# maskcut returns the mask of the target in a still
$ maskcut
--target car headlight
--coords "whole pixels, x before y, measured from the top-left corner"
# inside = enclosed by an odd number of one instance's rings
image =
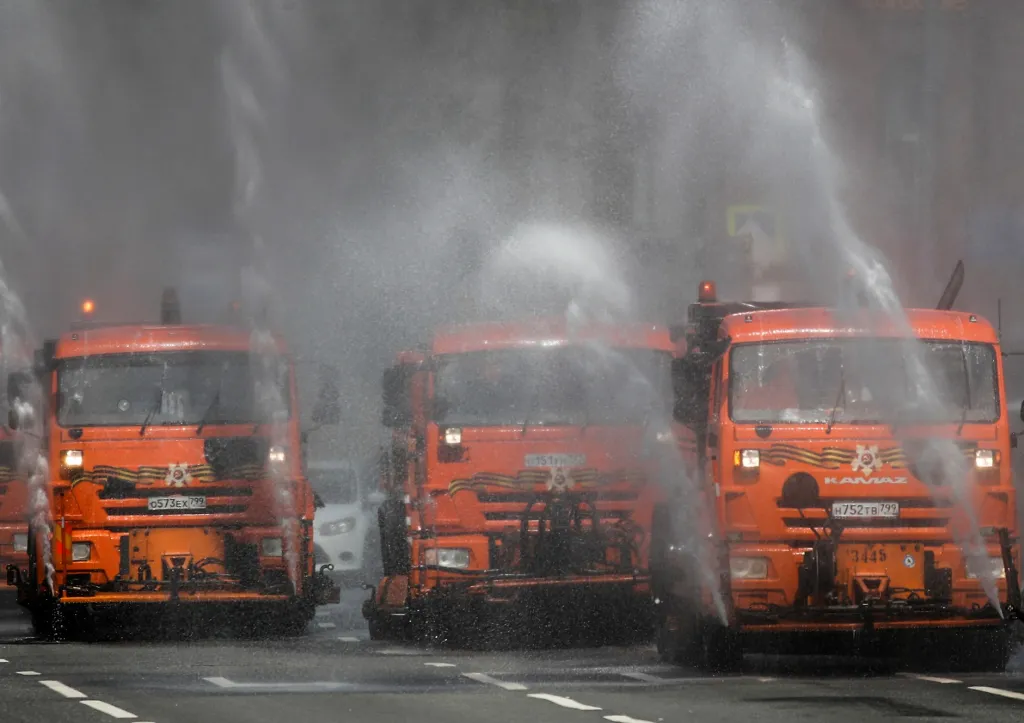
[[[16,552],[26,552],[28,547],[28,535],[25,533],[15,533],[13,536],[13,550]]]
[[[72,542],[72,561],[77,562],[90,560],[91,555],[91,542]]]
[[[268,458],[269,462],[275,464],[282,464],[286,462],[287,456],[285,448],[280,446],[274,446],[269,449]]]
[[[457,569],[467,569],[470,565],[470,550],[463,548],[430,548],[425,551],[424,559],[426,566]]]
[[[462,436],[462,428],[452,427],[446,429],[444,435],[444,440],[447,445],[455,446],[461,444]]]
[[[263,538],[261,542],[261,548],[263,556],[268,557],[283,557],[283,546],[281,538],[269,538]]]
[[[758,469],[760,464],[760,452],[756,449],[745,449],[734,451],[734,466],[749,470]]]
[[[68,470],[75,469],[80,469],[83,467],[84,457],[82,450],[62,450],[60,454],[60,459],[61,467]]]
[[[656,432],[655,438],[658,443],[671,443],[675,441],[675,436],[673,432],[669,430],[664,430]]]
[[[324,536],[333,536],[347,533],[353,530],[357,524],[357,520],[352,517],[347,517],[342,519],[326,522],[320,526],[320,533]]]
[[[736,580],[753,579],[758,580],[767,578],[768,572],[768,559],[760,557],[730,557],[730,568],[731,578]]]
[[[986,571],[987,566],[987,579],[1000,579],[1005,578],[1005,569],[1001,558],[991,557],[982,560],[974,559],[968,557],[966,561],[966,577],[972,579],[979,579]]]
[[[978,469],[990,469],[996,466],[998,459],[998,455],[994,450],[988,449],[977,449],[975,455],[975,467]]]

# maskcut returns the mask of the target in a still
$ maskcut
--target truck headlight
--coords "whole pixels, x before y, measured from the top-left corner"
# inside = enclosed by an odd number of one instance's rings
[[[357,522],[355,518],[351,517],[341,519],[328,522],[322,524],[319,531],[324,536],[333,536],[347,533],[354,529]]]
[[[77,562],[86,561],[90,559],[92,546],[90,542],[72,542],[72,561]]]
[[[731,578],[735,580],[753,579],[756,580],[766,579],[768,574],[768,559],[760,557],[730,557],[730,568]]]
[[[283,557],[283,548],[282,539],[278,537],[274,538],[269,537],[262,539],[261,544],[262,555],[266,557]]]
[[[284,464],[287,459],[287,454],[285,448],[280,446],[274,446],[269,449],[268,458],[269,462],[273,464]]]
[[[756,449],[745,449],[743,450],[738,450],[734,452],[734,466],[749,470],[758,469],[760,464],[760,452]]]
[[[968,557],[966,561],[966,577],[970,579],[979,579],[986,571],[988,574],[988,579],[1000,579],[1005,578],[1005,569],[1001,558],[991,557],[982,560],[974,559]]]
[[[998,455],[994,450],[986,449],[977,449],[975,455],[975,467],[978,469],[990,469],[994,467],[998,461]]]
[[[462,432],[461,428],[453,427],[445,429],[444,440],[447,445],[456,446],[461,444],[462,436]]]
[[[66,470],[79,469],[83,468],[84,456],[82,450],[62,450],[60,454],[60,459],[61,467]]]
[[[25,533],[15,533],[13,536],[13,550],[16,552],[26,552],[28,547],[28,535]]]
[[[470,550],[463,548],[430,548],[425,551],[424,559],[426,566],[434,566],[443,568],[462,569],[467,569],[470,565]]]

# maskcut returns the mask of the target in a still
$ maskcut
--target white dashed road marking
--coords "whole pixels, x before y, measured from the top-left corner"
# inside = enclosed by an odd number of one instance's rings
[[[428,662],[423,664],[428,667],[445,668],[453,668],[458,667],[454,664],[449,663],[433,662]]]
[[[652,723],[641,719],[636,719],[629,716],[621,715],[609,715],[604,717],[605,720],[611,721],[611,723]]]
[[[969,689],[994,695],[1012,699],[1024,701],[1024,694],[1017,692],[984,686],[970,686]]]
[[[84,700],[80,703],[118,719],[129,719],[136,718],[136,715],[118,707],[98,700]]]
[[[67,698],[78,699],[88,698],[85,694],[58,681],[52,680],[40,680],[40,684],[62,695]]]
[[[26,670],[28,671],[17,671],[17,675],[28,676],[37,676],[41,674],[36,671]]]
[[[519,683],[501,681],[483,673],[475,672],[477,673],[462,673],[463,676],[481,683],[493,685],[508,691],[522,691],[527,690],[527,687]]]
[[[337,639],[342,642],[351,643],[356,643],[360,642],[360,638],[354,637],[344,636]]]
[[[658,684],[672,682],[666,679],[646,673],[631,671],[629,672],[624,672],[620,673],[621,676],[644,682]]]
[[[323,629],[332,629],[336,628],[336,624],[332,622],[317,622],[317,627]]]
[[[226,678],[222,677],[205,677],[204,680],[219,687],[226,688],[236,687],[236,684]]]
[[[901,677],[914,679],[929,682],[940,684],[962,684],[962,681],[950,678],[938,677],[904,673],[897,674]]]
[[[590,706],[566,697],[542,693],[536,693],[532,694],[528,694],[528,697],[550,702],[565,708],[584,711],[597,711],[602,710],[600,707]]]

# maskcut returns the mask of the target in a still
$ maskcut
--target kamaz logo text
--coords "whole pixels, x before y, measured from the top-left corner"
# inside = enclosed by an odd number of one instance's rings
[[[827,485],[881,485],[885,484],[902,485],[908,483],[908,478],[903,476],[893,477],[884,476],[886,477],[870,477],[866,478],[860,477],[825,477],[823,482]]]

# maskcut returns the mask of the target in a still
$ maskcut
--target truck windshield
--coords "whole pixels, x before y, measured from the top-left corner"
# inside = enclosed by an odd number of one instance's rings
[[[847,339],[736,345],[730,353],[730,416],[735,422],[828,423],[834,412],[835,423],[890,423],[914,421],[926,423],[995,422],[999,416],[995,349],[991,345],[942,341],[912,341],[892,339]],[[932,383],[923,383],[914,368],[920,362]]]
[[[198,425],[266,423],[274,418],[285,419],[289,416],[288,369],[282,362],[273,385],[261,383],[259,368],[249,352],[215,352],[199,351],[96,355],[61,360],[58,367],[58,423],[65,427],[167,425]]]
[[[648,349],[601,349],[594,347],[547,347],[549,348],[471,352],[446,356],[441,359],[435,378],[434,420],[440,423],[464,426],[634,424],[666,414],[665,405],[671,394],[671,358],[670,353]]]

